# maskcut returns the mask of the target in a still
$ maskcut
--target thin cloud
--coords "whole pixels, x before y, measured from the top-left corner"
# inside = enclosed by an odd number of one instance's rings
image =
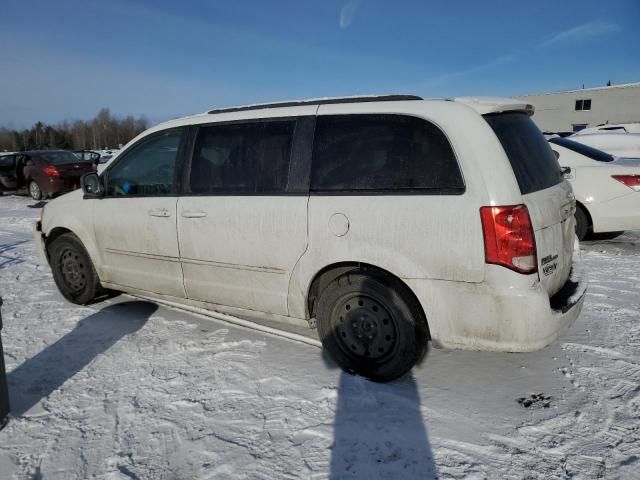
[[[575,43],[590,38],[619,31],[620,27],[614,23],[602,21],[591,21],[556,34],[552,36],[540,44],[540,47],[547,47],[563,43]]]
[[[345,29],[349,27],[352,23],[354,19],[357,10],[359,6],[359,0],[350,0],[341,8],[339,18],[339,25],[341,29]]]
[[[482,64],[458,71],[447,73],[431,78],[421,85],[422,88],[431,88],[442,85],[449,82],[490,69],[497,66],[513,62],[517,60],[517,55],[513,54],[507,54],[493,59]]]

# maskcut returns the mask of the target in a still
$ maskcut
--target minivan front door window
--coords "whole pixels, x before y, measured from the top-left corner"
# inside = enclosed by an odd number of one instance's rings
[[[177,154],[181,136],[181,131],[173,130],[152,137],[141,144],[128,153],[109,170],[107,180],[106,195],[111,196],[142,196],[163,195],[175,193],[175,169]]]

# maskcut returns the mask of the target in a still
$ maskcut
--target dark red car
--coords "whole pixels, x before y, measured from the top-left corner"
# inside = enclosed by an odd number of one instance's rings
[[[29,194],[35,200],[74,190],[80,186],[80,177],[86,173],[95,171],[95,166],[93,162],[83,161],[71,152],[62,150],[43,150],[39,151],[29,151],[13,154],[11,160],[7,156],[3,156],[0,168],[0,190],[19,190],[26,187]]]

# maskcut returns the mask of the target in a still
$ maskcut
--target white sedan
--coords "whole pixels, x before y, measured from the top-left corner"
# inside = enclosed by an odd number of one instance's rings
[[[574,134],[567,138],[578,143],[606,152],[616,157],[640,157],[640,134],[636,133],[621,133],[617,131],[612,131],[608,133],[604,132],[587,134]]]
[[[566,138],[553,138],[549,140],[562,168],[571,167],[565,174],[572,184],[575,193],[577,205],[576,214],[576,232],[580,241],[591,233],[614,232],[628,230],[640,230],[640,159],[615,159],[612,155]]]

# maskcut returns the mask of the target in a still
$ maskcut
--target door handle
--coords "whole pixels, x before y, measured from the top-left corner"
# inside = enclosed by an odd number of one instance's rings
[[[159,217],[170,217],[170,213],[167,209],[163,208],[159,208],[155,209],[151,209],[147,211],[150,216]]]
[[[206,212],[198,211],[183,211],[182,213],[182,217],[187,218],[202,218],[207,216]]]

